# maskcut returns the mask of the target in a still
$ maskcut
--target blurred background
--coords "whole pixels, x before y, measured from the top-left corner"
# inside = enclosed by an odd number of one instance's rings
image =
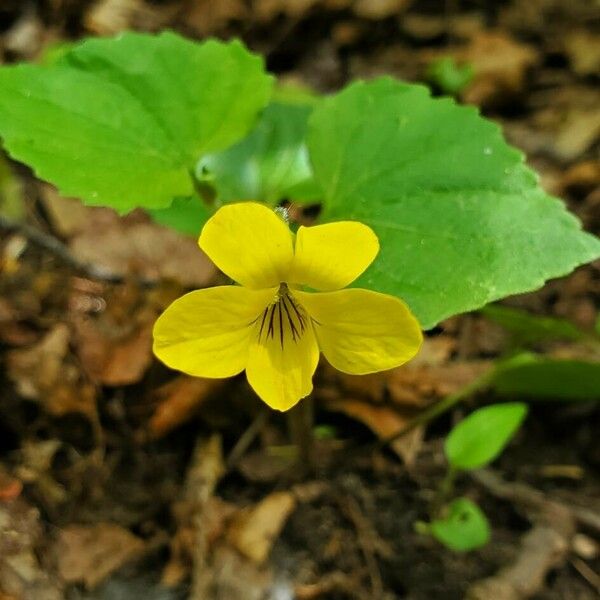
[[[556,376],[553,360],[598,366],[600,264],[588,265],[534,293],[507,299],[502,308],[454,317],[430,332],[418,359],[399,369],[368,377],[348,377],[322,364],[316,378],[315,405],[316,471],[298,476],[284,416],[267,412],[241,377],[227,382],[193,379],[166,371],[151,355],[151,327],[159,312],[187,289],[212,285],[217,274],[191,240],[156,225],[141,211],[123,217],[67,199],[0,152],[0,600],[107,599],[276,600],[293,599],[591,599],[600,597],[600,410],[586,399],[600,395],[600,382],[566,369]],[[548,191],[562,198],[590,232],[600,234],[600,87],[600,6],[595,0],[413,0],[0,0],[0,62],[38,60],[87,35],[110,36],[127,29],[150,32],[172,29],[194,39],[238,37],[266,59],[267,67],[282,79],[324,93],[336,91],[353,79],[389,74],[474,105],[501,125],[508,140],[526,153]],[[473,407],[503,398],[503,389],[469,394],[464,389],[505,356],[526,350],[551,366],[536,380],[525,373],[522,393],[533,397],[528,422],[486,479],[464,476],[457,489],[480,503],[494,530],[489,545],[461,556],[415,532],[414,522],[425,517],[444,475],[443,440],[452,425]],[[465,397],[452,411],[383,447],[376,442],[410,425],[422,411],[457,392]]]

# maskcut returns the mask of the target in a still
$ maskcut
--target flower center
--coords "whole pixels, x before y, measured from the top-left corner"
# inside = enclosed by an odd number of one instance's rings
[[[296,344],[306,329],[308,317],[304,309],[296,301],[293,297],[286,283],[281,283],[274,301],[264,311],[260,318],[259,341],[265,341],[269,339],[278,340],[282,348],[287,340],[291,339]]]

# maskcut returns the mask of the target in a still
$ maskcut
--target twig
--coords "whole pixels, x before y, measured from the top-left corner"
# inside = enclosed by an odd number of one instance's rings
[[[496,575],[476,582],[470,586],[466,594],[466,600],[488,600],[492,598],[506,600],[518,600],[529,598],[539,592],[543,586],[547,573],[552,569],[562,564],[568,556],[572,531],[556,518],[554,524],[542,523],[536,525],[522,537],[520,550],[512,564],[500,570]]]
[[[370,523],[363,514],[357,501],[352,496],[339,496],[336,499],[343,511],[353,524],[356,530],[358,543],[362,552],[370,579],[372,598],[381,598],[383,594],[383,583],[376,556],[377,551],[382,552],[382,545],[384,549],[383,554],[390,555],[387,551],[387,547],[379,537]]]
[[[53,255],[69,267],[88,278],[106,283],[123,283],[127,278],[121,275],[111,273],[104,269],[88,263],[81,261],[72,255],[68,247],[57,238],[40,230],[26,223],[18,223],[0,215],[0,230],[9,233],[13,232],[21,235],[31,243]],[[150,287],[159,284],[158,280],[151,279],[133,278],[135,282],[144,287]]]
[[[600,597],[600,576],[590,567],[582,560],[577,558],[572,558],[570,562],[573,566],[578,572],[588,583],[596,592]]]
[[[381,448],[390,444],[422,425],[426,424],[449,410],[457,404],[467,399],[479,391],[487,387],[496,373],[496,369],[491,369],[457,392],[449,396],[422,412],[410,422],[407,426],[388,437],[378,441],[377,447]]]
[[[248,427],[240,437],[230,452],[226,460],[226,465],[228,470],[232,469],[246,452],[258,434],[267,422],[270,416],[270,411],[265,408],[260,411]]]
[[[554,506],[569,513],[573,519],[582,525],[600,533],[600,514],[586,508],[565,504],[559,501],[547,498],[542,492],[522,483],[507,483],[497,474],[490,470],[471,471],[471,477],[496,497],[517,503],[534,510],[543,512],[550,506]]]
[[[192,587],[189,600],[204,600],[209,597],[208,592],[212,581],[208,557],[208,544],[206,518],[206,511],[208,503],[213,494],[218,483],[225,471],[222,457],[221,438],[217,433],[206,440],[199,440],[195,448],[186,478],[185,489],[185,498],[192,504],[192,524],[194,528],[195,538],[193,560]]]

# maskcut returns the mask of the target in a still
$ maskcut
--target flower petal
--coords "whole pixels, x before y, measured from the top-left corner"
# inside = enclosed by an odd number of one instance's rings
[[[308,227],[300,227],[296,235],[295,254],[290,282],[309,286],[320,291],[331,291],[345,287],[357,278],[373,261],[379,250],[378,238],[371,228],[359,222],[346,221]]]
[[[398,366],[410,360],[418,351],[422,342],[422,335],[418,322],[403,301],[393,296],[362,289],[348,289],[326,293],[311,293],[295,292],[296,297],[312,318],[316,336],[321,350],[329,362],[340,371],[353,374],[365,374],[383,370]]]
[[[292,235],[287,225],[272,210],[261,204],[250,202],[223,205],[204,225],[199,240],[200,247],[208,255],[218,268],[235,281],[248,288],[258,289],[276,286],[287,278],[293,257],[293,242]]]
[[[213,378],[229,377],[241,372],[246,366],[251,335],[255,327],[255,322],[265,308],[276,296],[277,288],[255,291],[236,286],[221,286],[191,292],[174,301],[157,320],[154,327],[154,354],[168,366],[192,375]]]
[[[310,320],[306,312],[288,296],[267,309],[257,323],[249,353],[246,372],[249,383],[260,398],[272,408],[285,412],[313,390],[312,377],[319,361],[319,350]]]

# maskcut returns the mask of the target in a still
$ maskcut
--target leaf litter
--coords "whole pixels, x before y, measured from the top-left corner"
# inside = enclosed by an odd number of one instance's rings
[[[20,170],[0,175],[1,215],[17,221],[31,214],[46,235],[59,238],[78,261],[100,268],[107,280],[90,278],[43,251],[14,229],[1,239],[0,318],[3,369],[0,438],[0,598],[54,600],[95,587],[98,594],[150,593],[160,582],[185,597],[235,600],[264,597],[371,598],[379,580],[389,597],[442,598],[510,583],[515,598],[536,593],[542,598],[595,597],[584,568],[598,571],[593,554],[577,553],[584,569],[570,569],[564,543],[550,558],[552,530],[493,494],[480,498],[494,519],[494,541],[474,556],[456,558],[415,535],[412,528],[436,486],[442,467],[440,441],[447,419],[393,446],[393,452],[365,450],[344,460],[345,452],[393,433],[436,402],[465,388],[512,346],[505,331],[478,315],[457,316],[428,338],[420,360],[385,374],[352,379],[321,366],[315,393],[318,421],[330,433],[318,442],[320,462],[313,479],[303,485],[290,481],[289,466],[294,460],[282,421],[271,417],[252,430],[260,408],[242,381],[219,382],[174,376],[150,357],[150,328],[159,311],[187,288],[213,285],[217,275],[192,239],[179,238],[136,212],[125,217],[64,199]],[[109,36],[125,28],[149,30],[171,27],[192,35],[240,35],[265,54],[275,70],[306,81],[325,91],[337,88],[346,78],[385,72],[411,80],[423,78],[430,61],[447,54],[474,64],[476,76],[462,95],[502,122],[510,139],[532,155],[544,178],[594,232],[600,227],[596,157],[598,91],[593,84],[598,49],[585,25],[590,8],[582,1],[557,8],[552,1],[510,2],[485,15],[480,9],[461,10],[446,17],[410,2],[350,2],[346,0],[160,3],[137,0],[103,0],[93,3],[53,3],[44,13],[9,1],[0,10],[7,33],[0,42],[3,60],[36,56],[50,42],[90,32]],[[550,417],[542,406],[527,434],[499,463],[506,476],[538,486],[551,498],[564,498],[598,512],[597,413],[556,407]],[[598,268],[592,264],[538,292],[511,299],[508,304],[536,313],[565,317],[589,331],[597,320]],[[571,491],[541,474],[568,463],[580,468]],[[250,445],[230,470],[222,454],[250,430]],[[393,548],[392,554],[371,552],[367,532],[374,532]],[[534,558],[537,571],[512,585]],[[542,344],[539,350],[556,352],[556,346]],[[463,481],[470,494],[482,492]],[[318,486],[301,492],[297,485]]]

